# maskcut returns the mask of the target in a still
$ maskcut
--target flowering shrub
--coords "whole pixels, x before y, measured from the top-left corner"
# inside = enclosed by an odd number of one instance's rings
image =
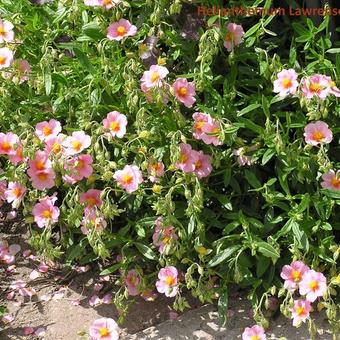
[[[111,275],[115,283],[121,287],[115,295],[115,302],[122,310],[127,296],[151,296],[153,290],[175,299],[174,307],[182,311],[188,305],[181,293],[185,287],[203,302],[217,298],[222,319],[226,317],[228,302],[228,284],[233,283],[248,290],[255,307],[255,320],[266,328],[268,323],[263,312],[273,297],[287,295],[281,306],[284,313],[297,325],[308,318],[314,301],[320,301],[332,325],[336,327],[339,243],[339,221],[335,213],[340,201],[340,185],[338,125],[340,113],[336,98],[340,96],[336,83],[340,70],[339,48],[331,48],[328,17],[317,27],[307,18],[285,19],[273,16],[241,18],[198,17],[196,7],[179,0],[93,1],[3,1],[0,24],[1,118],[0,149],[2,169],[0,191],[1,202],[22,210],[31,231],[31,244],[46,257],[60,258],[68,264],[74,261],[86,263],[101,259],[105,266],[102,275]],[[91,329],[90,334],[96,339],[111,333],[115,339],[115,323],[100,319]],[[263,327],[255,326],[244,331],[243,338],[265,338]],[[4,244],[0,261],[11,261],[14,252]],[[270,6],[271,1],[256,1],[256,5]],[[297,289],[301,296],[296,300],[293,294]],[[246,5],[253,6],[253,1],[241,1]]]

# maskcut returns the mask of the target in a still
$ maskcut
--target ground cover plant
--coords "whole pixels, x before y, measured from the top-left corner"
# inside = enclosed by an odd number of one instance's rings
[[[16,1],[2,0],[0,11],[1,131],[0,135],[1,173],[1,201],[23,214],[31,234],[31,245],[44,257],[61,261],[68,265],[98,261],[105,267],[101,275],[109,275],[119,288],[115,295],[115,303],[122,311],[127,309],[126,299],[137,295],[150,296],[156,291],[167,296],[176,309],[182,310],[189,306],[182,294],[186,288],[203,302],[212,302],[217,299],[222,322],[226,319],[228,304],[228,288],[232,283],[244,290],[254,304],[257,326],[244,330],[243,339],[265,339],[264,330],[268,325],[267,311],[279,305],[282,312],[297,326],[308,320],[311,333],[315,333],[310,310],[325,312],[336,334],[339,330],[337,293],[340,282],[338,259],[340,254],[338,207],[340,201],[338,76],[340,71],[339,49],[330,26],[331,17],[325,16],[318,25],[309,18],[268,15],[227,17],[198,15],[197,6],[243,6],[271,8],[272,1],[232,1],[221,5],[221,1],[139,0],[134,1],[104,0]],[[118,337],[114,320],[97,320],[90,332],[92,338],[98,339],[112,332],[112,338]],[[15,250],[3,240],[0,246],[0,261],[9,264],[15,260]]]

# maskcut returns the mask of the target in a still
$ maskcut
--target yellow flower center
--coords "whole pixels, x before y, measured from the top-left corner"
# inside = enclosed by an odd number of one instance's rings
[[[226,34],[225,41],[226,41],[230,42],[234,40],[234,34],[233,32],[229,32]]]
[[[309,88],[311,92],[318,92],[321,88],[320,84],[315,82],[316,83],[311,83]]]
[[[108,6],[106,5],[112,4],[112,0],[103,0],[103,5]]]
[[[96,205],[96,201],[97,202],[95,198],[94,197],[90,197],[86,199],[86,201],[88,205],[88,206],[92,206]]]
[[[42,212],[42,216],[47,219],[50,219],[52,216],[52,212],[49,210],[47,209]]]
[[[117,34],[121,36],[125,35],[127,31],[126,30],[124,26],[119,26],[117,29]]]
[[[283,87],[287,89],[291,87],[292,87],[292,81],[288,78],[284,78],[282,81],[282,83]]]
[[[202,164],[203,165],[201,160],[199,160],[195,163],[195,167],[197,171],[198,170],[202,168]]]
[[[76,140],[77,141],[73,141],[72,144],[72,145],[75,151],[76,150],[78,152],[79,152],[82,146],[82,143],[80,141]]]
[[[291,277],[295,282],[299,282],[301,279],[301,272],[294,270],[293,272],[292,270]]]
[[[124,174],[122,178],[123,183],[128,185],[132,183],[133,179],[133,177],[129,174]]]
[[[0,25],[0,36],[2,36],[6,34],[7,33],[3,25]]]
[[[187,154],[183,154],[185,153],[181,154],[180,159],[180,163],[186,163],[188,161],[188,157]]]
[[[52,130],[49,126],[45,126],[43,129],[43,134],[46,136],[48,136],[52,134]]]
[[[111,121],[110,128],[111,130],[115,132],[118,132],[120,130],[120,126],[119,122],[115,121],[113,121],[112,123]]]
[[[58,143],[54,143],[52,149],[53,152],[55,153],[59,153],[61,150],[61,145]]]
[[[175,281],[174,277],[173,277],[169,275],[169,276],[166,277],[165,281],[167,285],[172,286],[174,285]]]
[[[252,335],[251,338],[251,340],[260,340],[260,337],[257,335]]]
[[[186,95],[188,90],[187,89],[186,87],[180,87],[178,91],[179,96],[185,96]]]
[[[100,336],[102,337],[106,337],[110,335],[110,332],[108,328],[107,327],[103,327],[99,329]]]
[[[14,196],[18,198],[18,196],[19,198],[22,192],[20,188],[14,188],[13,191]]]
[[[317,131],[313,133],[313,139],[317,141],[318,142],[320,142],[325,137],[323,133],[319,131]]]
[[[310,289],[314,291],[318,289],[319,287],[319,285],[317,281],[314,280],[310,282],[309,285]]]
[[[160,74],[159,76],[158,72],[152,72],[151,77],[151,81],[154,82],[158,81],[160,78]]]
[[[79,159],[77,163],[77,168],[79,169],[83,169],[85,164],[84,161]]]
[[[330,81],[330,84],[329,84],[331,88],[335,87],[336,85],[337,84],[333,81]]]
[[[337,188],[340,188],[340,178],[338,178],[335,176],[334,176],[331,181],[332,185]]]
[[[204,125],[204,121],[202,120],[201,120],[197,122],[196,125],[196,129],[200,131],[201,131]]]
[[[46,180],[48,176],[47,173],[43,172],[41,173],[40,173],[36,176],[42,181]]]
[[[0,56],[0,65],[4,65],[6,62],[7,58],[4,56]]]
[[[303,315],[305,312],[305,311],[304,307],[300,306],[299,305],[296,309],[296,314],[299,316]]]
[[[6,141],[5,140],[2,144],[2,149],[6,152],[10,151],[11,149],[11,148],[10,144]]]
[[[212,133],[217,134],[221,131],[220,130],[218,127],[214,127],[212,130]]]
[[[42,160],[38,160],[35,162],[35,166],[37,170],[44,170],[45,168],[45,164]]]

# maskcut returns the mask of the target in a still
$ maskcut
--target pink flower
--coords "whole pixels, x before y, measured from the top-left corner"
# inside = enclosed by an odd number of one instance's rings
[[[266,340],[266,336],[263,327],[256,325],[255,325],[251,327],[246,327],[242,335],[242,340]]]
[[[14,25],[10,22],[9,21],[0,19],[0,43],[9,42],[13,42],[14,38],[14,33],[13,31]]]
[[[309,315],[311,308],[311,304],[309,301],[301,300],[294,300],[294,305],[292,309],[289,310],[292,312],[293,324],[295,327],[299,326],[301,322],[305,322]]]
[[[155,223],[155,227],[153,235],[153,243],[156,247],[160,247],[158,249],[161,254],[165,252],[165,250],[168,250],[170,245],[171,245],[172,240],[174,240],[178,239],[177,234],[176,236],[175,227],[171,226],[164,227],[162,223],[162,217],[160,217],[156,219]]]
[[[322,187],[326,189],[335,190],[340,190],[340,171],[334,172],[336,171],[331,170],[327,173],[323,174],[322,178],[323,180],[323,182],[321,184]]]
[[[41,151],[37,151],[36,155],[34,160],[28,160],[29,168],[26,173],[30,176],[32,182],[32,186],[37,189],[40,190],[52,188],[55,184],[54,181],[55,177],[55,173],[52,167],[52,163],[48,158],[48,153]]]
[[[12,164],[16,165],[21,162],[24,161],[23,152],[23,147],[20,141],[16,144],[16,149],[14,154],[10,154],[9,156],[9,160]]]
[[[48,137],[45,141],[45,149],[44,151],[49,154],[53,153],[55,155],[60,155],[65,153],[65,150],[62,144],[65,139],[67,136],[63,134],[58,134],[58,136],[52,136]]]
[[[277,78],[274,82],[274,90],[272,90],[276,93],[279,93],[280,96],[283,97],[287,96],[288,94],[295,95],[296,93],[297,88],[299,84],[297,80],[298,76],[295,70],[293,69],[285,69],[283,70],[277,74]]]
[[[4,48],[0,48],[0,69],[6,68],[10,67],[13,63],[14,57],[13,53],[9,48],[5,47]]]
[[[15,83],[21,84],[29,79],[29,75],[31,71],[31,68],[27,60],[21,59],[16,59],[13,64],[13,68],[11,72],[8,71],[3,73],[3,77],[7,79],[10,79]]]
[[[313,98],[315,96],[323,100],[327,97],[330,91],[330,77],[328,77],[324,75],[318,74],[316,74],[309,77],[304,78],[302,81],[302,88],[301,88],[303,96],[309,99]]]
[[[99,1],[100,0],[84,0],[84,4],[87,6],[100,6]]]
[[[193,104],[194,104],[196,100],[195,97],[196,93],[195,90],[195,86],[193,82],[188,82],[187,79],[182,78],[178,78],[174,83],[173,85],[173,89],[175,93],[177,100],[184,104],[186,107],[191,108]]]
[[[228,31],[225,37],[224,42],[224,47],[226,47],[229,53],[233,50],[235,46],[237,46],[241,44],[243,40],[243,36],[245,33],[242,26],[234,23],[230,23],[226,26]]]
[[[329,93],[332,94],[337,97],[340,97],[340,89],[337,87],[335,82],[331,80],[330,79],[329,86],[330,88]]]
[[[113,23],[108,27],[107,34],[107,38],[110,40],[114,40],[119,41],[128,36],[134,36],[137,32],[137,27],[131,24],[128,20],[124,19],[121,19],[117,22]]]
[[[26,188],[18,182],[10,182],[9,181],[7,190],[5,192],[5,196],[8,203],[12,203],[12,206],[14,209],[19,207],[20,204],[22,199],[26,192]]]
[[[304,134],[305,140],[306,143],[314,146],[325,143],[326,144],[330,143],[332,141],[333,137],[332,131],[328,128],[328,126],[325,122],[321,121],[316,121],[318,122],[307,124],[304,130]]]
[[[210,145],[208,144],[212,144],[216,146],[222,144],[221,140],[219,138],[219,134],[221,130],[220,124],[216,120],[212,120],[212,121],[203,125],[202,130],[204,133],[201,138],[204,143]]]
[[[150,162],[148,166],[148,170],[149,178],[151,182],[159,182],[159,178],[163,176],[164,174],[164,163],[162,162]]]
[[[72,136],[70,136],[66,137],[62,144],[63,147],[65,147],[66,153],[68,155],[74,155],[80,153],[91,145],[91,137],[87,135],[82,131],[77,131],[72,133]]]
[[[122,187],[124,189],[129,193],[131,193],[137,190],[139,186],[143,181],[142,174],[138,167],[134,165],[125,165],[125,167],[121,170],[116,171],[113,177],[118,183],[118,185]]]
[[[19,137],[15,134],[11,132],[10,132],[6,134],[0,132],[0,154],[12,156],[16,156],[16,151],[20,143]]]
[[[92,208],[97,207],[99,208],[103,203],[103,202],[100,197],[101,193],[101,191],[96,189],[90,189],[86,192],[81,194],[80,197],[80,203],[85,204],[87,208]]]
[[[110,9],[117,5],[122,1],[120,0],[98,0],[99,6],[101,6],[107,9]]]
[[[109,318],[102,318],[94,321],[89,330],[89,334],[92,340],[118,340],[119,338],[119,329],[117,324],[113,319]]]
[[[241,148],[235,149],[233,151],[233,155],[237,156],[237,161],[240,166],[251,165],[252,163],[252,157],[250,156],[244,155],[245,150],[244,149],[242,146]]]
[[[154,87],[162,87],[164,84],[164,79],[167,75],[169,72],[166,67],[157,65],[152,65],[149,70],[144,72],[142,77],[141,80],[142,84],[141,85],[144,92],[148,89],[150,89]]]
[[[103,124],[104,128],[109,130],[113,138],[114,137],[123,138],[126,132],[127,120],[126,116],[117,111],[112,111],[114,112],[109,112],[106,118],[106,119],[103,120]]]
[[[3,319],[1,319],[4,324],[10,324],[14,319],[14,318],[12,314],[6,314],[1,318]]]
[[[90,206],[86,207],[88,208],[85,208],[83,220],[82,219],[81,226],[82,224],[81,230],[85,235],[89,234],[89,232],[88,228],[92,229],[98,233],[102,232],[106,227],[107,223],[104,217],[97,211]]]
[[[301,261],[294,261],[290,265],[286,265],[282,268],[281,275],[280,273],[281,278],[285,280],[284,285],[285,288],[291,290],[295,290],[302,279],[304,273],[308,271],[309,269],[310,268]]]
[[[141,281],[141,277],[140,275],[136,270],[132,269],[133,270],[129,270],[125,280],[125,284],[128,290],[129,295],[132,296],[136,296],[140,293],[139,292]]]
[[[314,302],[317,298],[322,296],[326,293],[327,289],[326,277],[321,273],[313,270],[308,270],[310,271],[305,272],[300,283],[299,284],[299,293],[302,295],[306,295],[306,300],[312,302]]]
[[[195,112],[192,116],[194,120],[194,124],[193,129],[194,129],[193,133],[193,137],[196,139],[202,139],[202,137],[204,134],[203,130],[203,126],[206,124],[209,124],[212,120],[211,116],[208,114],[207,114],[200,112]]]
[[[160,293],[164,293],[166,297],[173,297],[177,295],[178,289],[178,272],[176,268],[172,266],[168,266],[166,267],[161,269],[158,274],[158,279],[159,279],[156,283],[156,287],[158,292]]]
[[[211,160],[211,156],[204,154],[203,151],[193,151],[196,153],[197,159],[195,163],[194,164],[195,166],[194,171],[196,175],[199,179],[209,176],[212,170]]]
[[[25,336],[30,335],[34,333],[34,328],[30,327],[24,327],[23,332]]]
[[[192,172],[195,170],[195,164],[198,160],[198,156],[196,152],[192,149],[191,145],[182,143],[180,145],[180,155],[179,159],[176,163],[176,167],[187,173]]]
[[[73,184],[85,178],[87,178],[93,173],[93,169],[91,165],[93,162],[93,160],[91,156],[87,154],[80,154],[82,155],[77,155],[72,158],[68,159],[65,161],[64,168],[66,171],[65,176],[64,174],[63,179],[65,182]]]
[[[54,206],[54,202],[55,203],[57,199],[56,195],[51,197],[48,196],[39,200],[41,201],[33,207],[32,213],[34,217],[34,220],[37,224],[39,228],[41,228],[49,226],[58,222],[58,220],[60,212],[58,207]]]
[[[44,141],[48,138],[53,137],[57,137],[57,136],[61,131],[62,130],[60,122],[54,119],[49,120],[51,121],[45,121],[41,122],[36,125],[35,133],[40,140]]]

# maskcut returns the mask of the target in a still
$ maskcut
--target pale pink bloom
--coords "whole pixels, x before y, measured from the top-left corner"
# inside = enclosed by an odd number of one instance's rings
[[[52,136],[48,137],[45,141],[45,149],[44,151],[49,154],[60,155],[65,153],[65,150],[62,144],[65,139],[67,136],[63,134],[59,134],[58,136]]]
[[[196,95],[195,88],[195,84],[192,82],[188,82],[187,79],[182,78],[178,78],[174,83],[173,85],[173,89],[175,93],[177,100],[184,104],[186,107],[191,108],[195,102],[196,101],[195,96]]]
[[[66,172],[62,179],[66,182],[73,184],[85,178],[87,178],[93,173],[93,169],[91,164],[93,163],[93,160],[91,156],[87,154],[80,154],[82,155],[77,155],[65,161],[64,168]]]
[[[93,295],[89,300],[89,305],[92,306],[97,306],[101,304],[102,302],[100,298],[96,295]]]
[[[164,80],[167,75],[169,72],[167,68],[163,66],[156,65],[152,65],[149,70],[144,72],[143,75],[141,79],[142,84],[141,84],[143,92],[154,87],[163,87],[164,85]]]
[[[0,48],[0,69],[7,68],[11,66],[13,64],[14,58],[13,52],[8,48],[6,47],[2,48]]]
[[[252,158],[251,156],[247,156],[243,154],[244,150],[244,149],[242,146],[241,148],[235,149],[233,151],[233,155],[237,156],[237,161],[240,166],[251,165],[252,163]]]
[[[316,74],[309,77],[304,78],[302,81],[302,88],[301,86],[302,94],[303,96],[309,99],[313,98],[315,96],[323,100],[327,97],[330,92],[330,78],[324,75],[318,74]]]
[[[9,132],[5,134],[4,133],[0,133],[0,154],[12,156],[16,155],[16,151],[20,143],[19,137],[15,134],[11,132]]]
[[[331,131],[326,123],[322,121],[318,121],[316,122],[307,124],[304,130],[304,134],[305,140],[306,143],[311,145],[316,146],[319,144],[328,144],[332,141],[333,137],[332,131]]]
[[[23,83],[29,79],[29,75],[31,71],[31,68],[27,60],[22,59],[18,59],[13,62],[13,64],[12,71],[7,71],[3,73],[3,77],[7,79],[11,79],[14,83],[22,84]]]
[[[200,112],[195,112],[192,116],[192,117],[194,120],[193,133],[193,137],[196,139],[202,139],[202,135],[204,134],[203,130],[203,126],[206,124],[209,124],[213,120],[211,116],[208,114],[207,114]]]
[[[202,128],[203,133],[201,137],[202,141],[206,144],[212,144],[216,146],[222,144],[222,143],[219,137],[219,133],[221,132],[221,127],[219,122],[213,119],[211,120],[213,121],[204,124]]]
[[[101,194],[101,190],[94,189],[90,189],[86,192],[81,194],[80,197],[80,203],[81,203],[87,206],[86,207],[91,209],[95,207],[99,208],[103,203],[103,202],[100,197]]]
[[[322,187],[326,189],[335,190],[340,190],[340,171],[335,172],[334,170],[330,170],[329,172],[322,175],[323,182],[321,184]]]
[[[47,197],[40,199],[39,203],[35,204],[33,208],[32,213],[34,217],[34,220],[37,224],[39,228],[41,228],[46,227],[58,222],[58,217],[59,219],[60,212],[58,207],[54,206],[54,204],[57,200],[57,196],[50,196],[52,197],[47,196]]]
[[[126,190],[129,194],[137,190],[139,186],[143,181],[142,174],[138,167],[134,165],[125,165],[125,167],[121,170],[116,171],[113,177],[117,182],[119,186]]]
[[[14,244],[10,246],[7,245],[9,244],[5,241],[0,241],[0,261],[1,261],[7,264],[11,264],[14,263],[15,259],[15,255],[20,251],[20,247],[18,244]]]
[[[299,84],[297,80],[298,76],[298,75],[294,69],[285,69],[283,70],[277,74],[277,78],[274,82],[274,87],[273,91],[277,94],[278,92],[281,97],[284,97],[290,94],[295,95]]]
[[[112,295],[108,293],[109,294],[105,294],[102,299],[102,303],[105,304],[111,304],[112,302]]]
[[[14,322],[14,318],[12,314],[7,314],[3,316],[2,319],[1,319],[4,324],[8,324],[12,322],[13,320]]]
[[[308,317],[311,310],[311,302],[303,300],[294,300],[294,306],[290,310],[292,313],[293,322],[293,326],[297,327],[302,323],[300,322],[305,322]]]
[[[21,162],[24,161],[23,152],[23,147],[20,141],[19,141],[16,146],[16,149],[14,154],[10,154],[9,156],[9,160],[12,164],[16,165]]]
[[[26,192],[26,188],[18,182],[10,182],[9,181],[7,190],[5,192],[5,196],[8,203],[12,203],[12,207],[14,208],[18,208]]]
[[[283,266],[280,276],[281,276],[281,278],[285,280],[284,285],[285,288],[289,290],[295,290],[302,279],[304,273],[308,271],[309,269],[310,268],[301,261],[295,261],[290,264],[292,265],[287,265]]]
[[[67,155],[74,155],[80,153],[91,145],[91,137],[85,134],[84,131],[74,131],[71,136],[66,137],[62,144],[62,145],[65,149]]]
[[[51,121],[44,121],[37,124],[35,129],[35,133],[40,140],[45,142],[47,138],[53,137],[57,137],[57,136],[61,131],[62,130],[60,122],[54,119],[49,120]]]
[[[148,167],[148,171],[149,179],[151,182],[159,182],[159,178],[163,176],[164,174],[164,164],[162,161],[158,162],[157,161],[149,163]]]
[[[337,97],[340,97],[340,89],[337,87],[335,82],[330,79],[329,86],[330,88],[329,93],[332,94]]]
[[[126,132],[127,120],[126,116],[117,111],[112,111],[114,112],[109,112],[107,116],[103,121],[103,125],[105,129],[108,129],[112,136],[113,137],[123,138]]]
[[[224,42],[224,47],[226,47],[229,53],[230,52],[234,49],[234,47],[239,45],[243,42],[243,37],[245,33],[242,26],[234,23],[230,23],[226,26],[228,31],[225,37]]]
[[[195,170],[195,164],[198,160],[198,156],[196,152],[192,149],[191,145],[182,143],[180,145],[180,154],[179,159],[176,163],[176,167],[187,173],[192,172]]]
[[[87,6],[100,6],[99,1],[100,0],[84,0],[84,4]]]
[[[134,269],[130,270],[129,270],[127,275],[125,279],[125,284],[128,290],[128,294],[131,296],[137,296],[139,293],[141,281],[141,277],[139,273]]]
[[[310,271],[305,272],[300,283],[299,284],[299,293],[302,295],[306,295],[306,300],[312,302],[314,302],[317,298],[322,296],[326,293],[327,289],[326,277],[321,273],[313,270],[308,270]]]
[[[82,225],[81,230],[85,235],[89,234],[89,232],[88,228],[90,228],[100,233],[101,232],[106,228],[107,224],[104,217],[95,209],[92,209],[94,208],[90,206],[86,208],[85,209],[84,216],[82,221],[81,224]]]
[[[136,35],[137,31],[137,27],[131,24],[128,20],[124,19],[121,19],[117,22],[115,22],[111,24],[108,28],[107,33],[107,38],[110,40],[114,40],[119,41],[128,36],[132,36]]]
[[[14,25],[10,22],[9,21],[0,19],[0,43],[9,42],[13,42],[14,38],[14,33],[13,31]]]
[[[160,293],[164,293],[166,297],[173,297],[177,295],[178,289],[178,272],[176,268],[172,266],[167,266],[167,267],[160,269],[159,273],[158,274],[158,279],[159,279],[156,283],[156,287],[158,292]]]
[[[172,240],[177,240],[178,238],[176,234],[175,228],[172,226],[163,226],[162,219],[163,221],[162,217],[160,217],[156,219],[155,223],[155,227],[153,235],[153,243],[158,249],[161,254],[166,250],[168,250],[170,245],[171,245]]]
[[[30,177],[32,181],[32,186],[37,189],[42,190],[46,188],[48,189],[53,187],[55,185],[54,181],[55,177],[55,173],[52,167],[52,162],[48,158],[48,154],[43,151],[37,151],[34,160],[28,160],[29,170],[28,168],[27,173]]]
[[[209,176],[212,170],[211,160],[211,156],[204,154],[203,151],[192,151],[196,153],[197,159],[195,163],[193,164],[195,165],[194,172],[199,179]]]
[[[113,319],[109,318],[102,318],[94,321],[89,330],[89,334],[92,340],[118,340],[119,338],[119,329],[117,324]]]
[[[255,325],[251,327],[246,327],[243,333],[242,334],[242,340],[266,340],[265,329],[264,331],[263,327],[256,325]]]
[[[31,327],[24,327],[23,332],[25,336],[30,335],[34,333],[34,329]]]
[[[104,285],[101,283],[95,283],[93,290],[97,292],[98,292],[102,289]]]

